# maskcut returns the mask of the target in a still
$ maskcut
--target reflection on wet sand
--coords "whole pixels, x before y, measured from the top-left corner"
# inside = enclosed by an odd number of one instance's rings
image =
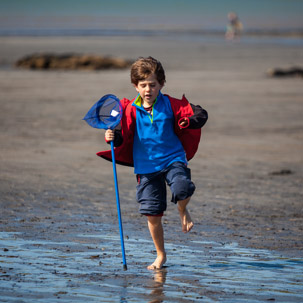
[[[161,268],[163,269],[155,270],[154,273],[153,289],[150,294],[150,295],[152,298],[152,300],[148,302],[150,303],[161,303],[165,299],[164,288],[165,283],[166,279],[167,272],[166,268]]]

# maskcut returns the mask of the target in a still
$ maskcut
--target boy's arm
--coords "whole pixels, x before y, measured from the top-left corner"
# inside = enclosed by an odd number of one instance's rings
[[[207,111],[200,106],[198,105],[194,105],[190,103],[191,106],[194,113],[192,116],[180,119],[178,123],[180,127],[181,128],[198,129],[203,127],[207,121],[208,117],[208,115]]]

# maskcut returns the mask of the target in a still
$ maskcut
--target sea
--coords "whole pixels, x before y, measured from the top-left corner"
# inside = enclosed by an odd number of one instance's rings
[[[54,0],[50,1],[42,0],[0,0],[0,36],[161,36],[179,39],[206,39],[210,40],[221,39],[225,32],[229,21],[227,15],[231,12],[236,13],[243,26],[243,34],[249,42],[260,39],[265,41],[275,40],[284,43],[293,43],[303,45],[303,0],[170,0],[143,0],[139,1],[131,0]]]

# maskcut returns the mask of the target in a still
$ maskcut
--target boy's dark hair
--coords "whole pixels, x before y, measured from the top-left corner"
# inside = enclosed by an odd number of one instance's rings
[[[152,74],[155,74],[158,81],[160,85],[164,85],[165,81],[166,81],[165,77],[165,73],[161,63],[157,60],[150,56],[146,58],[140,57],[132,64],[131,69],[131,82],[135,85],[137,85],[139,81],[140,81],[144,80]]]

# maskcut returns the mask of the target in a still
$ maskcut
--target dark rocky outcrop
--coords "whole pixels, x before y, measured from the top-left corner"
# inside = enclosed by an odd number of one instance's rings
[[[90,70],[113,69],[124,69],[129,67],[133,63],[129,60],[104,56],[95,55],[75,54],[71,53],[61,54],[43,53],[45,54],[34,54],[26,56],[18,60],[15,64],[16,67],[31,69],[44,70],[52,69],[73,70]]]
[[[292,67],[290,68],[280,68],[270,69],[267,71],[267,75],[271,77],[303,77],[303,68],[299,67]]]

